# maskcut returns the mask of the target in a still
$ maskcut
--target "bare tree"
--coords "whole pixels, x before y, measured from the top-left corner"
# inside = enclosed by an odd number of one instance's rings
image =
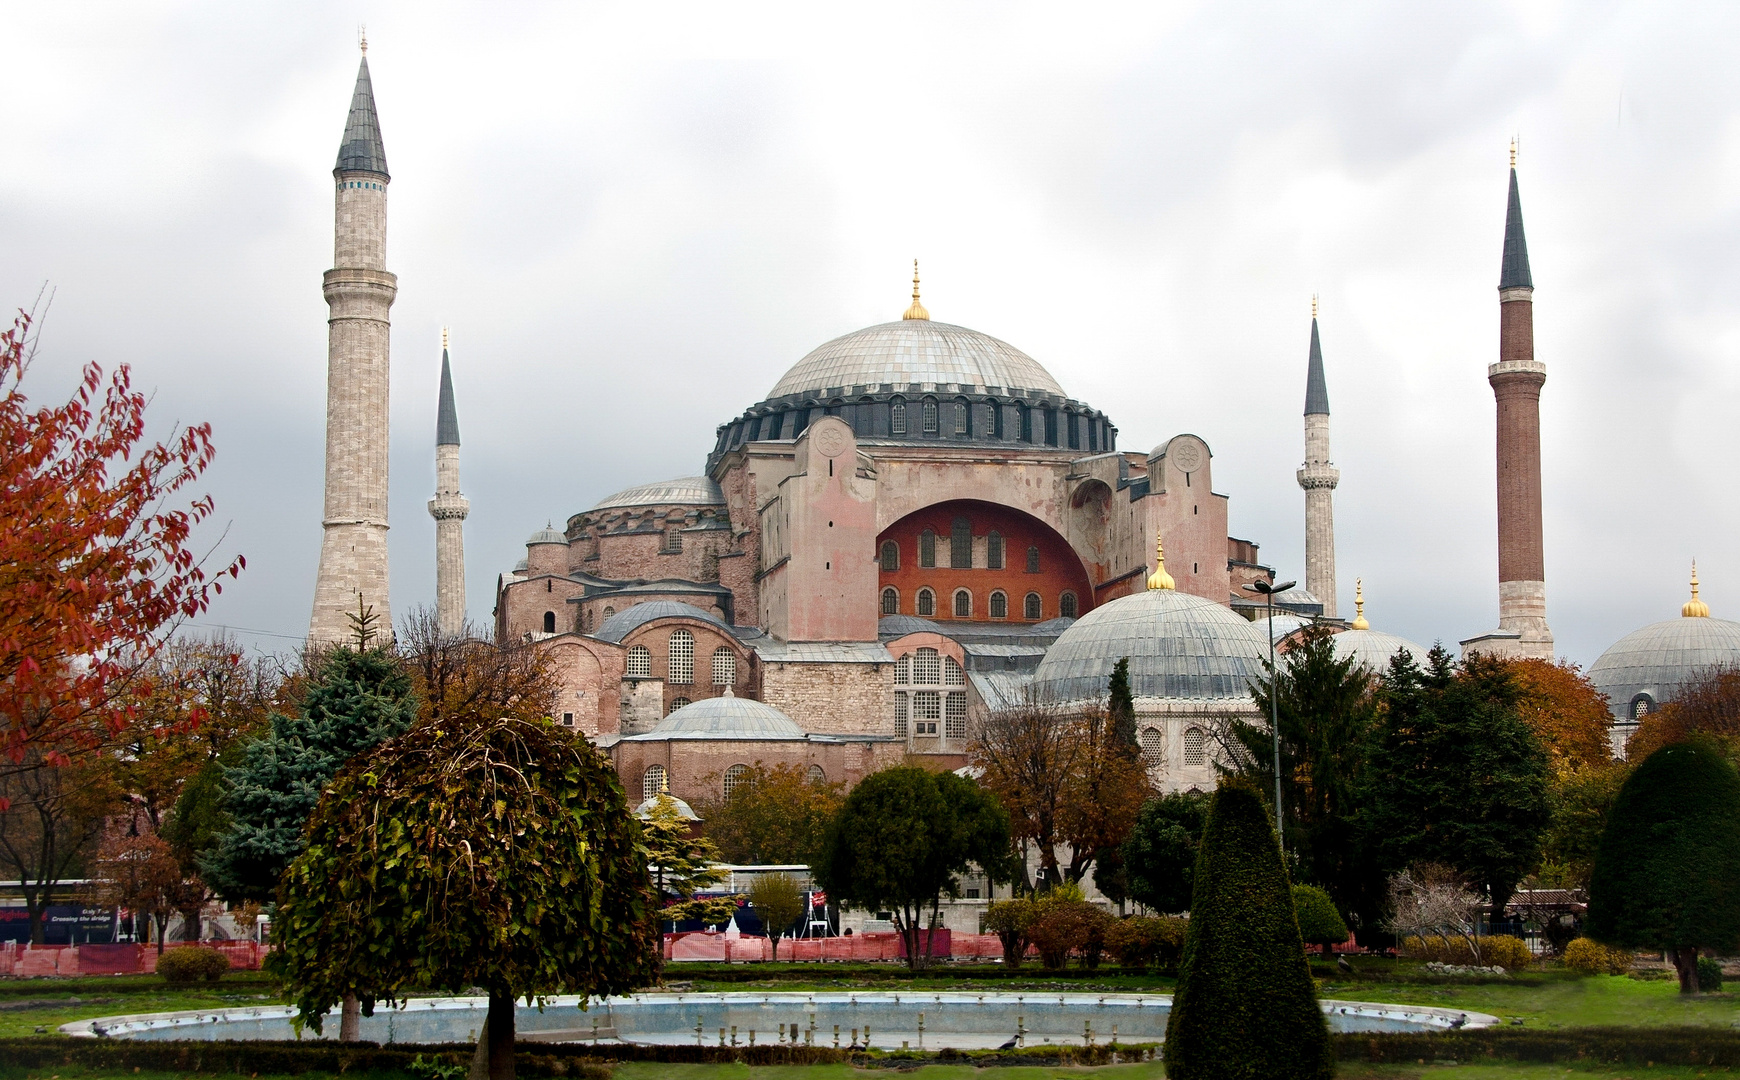
[[[1481,956],[1481,940],[1478,932],[1479,920],[1486,901],[1450,868],[1434,864],[1423,864],[1394,875],[1389,882],[1389,900],[1392,913],[1388,926],[1398,937],[1437,938],[1449,951],[1453,941],[1461,941],[1477,962]]]
[[[419,605],[406,616],[396,645],[418,687],[421,720],[440,720],[448,717],[482,715],[528,719],[551,719],[560,687],[549,655],[534,644],[511,643],[498,645],[488,639],[476,623],[467,623],[457,635],[441,632],[434,608]]]
[[[53,767],[38,759],[34,767],[0,775],[0,796],[6,808],[0,812],[0,863],[18,882],[30,922],[31,942],[45,944],[44,917],[56,891],[67,881],[77,877],[92,846],[103,831],[106,817],[117,807],[119,799],[106,768],[84,761]],[[34,750],[29,757],[41,757]]]

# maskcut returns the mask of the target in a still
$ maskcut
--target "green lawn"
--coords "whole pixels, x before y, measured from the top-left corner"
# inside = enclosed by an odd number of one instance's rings
[[[967,1066],[926,1066],[913,1071],[894,1073],[888,1070],[857,1070],[845,1065],[815,1066],[753,1067],[742,1065],[672,1065],[630,1062],[616,1067],[614,1080],[1161,1080],[1165,1071],[1158,1062],[1093,1068],[1023,1067],[982,1070]],[[1406,1080],[1410,1078],[1433,1078],[1437,1080],[1621,1080],[1638,1077],[1654,1080],[1730,1075],[1727,1070],[1595,1067],[1580,1070],[1564,1066],[1505,1063],[1479,1066],[1379,1066],[1343,1064],[1337,1074],[1346,1080]]]
[[[245,1006],[276,1000],[272,982],[254,973],[227,977],[218,984],[202,984],[184,989],[172,989],[157,975],[6,980],[0,983],[0,1037],[28,1036],[42,1026],[52,1035],[59,1025],[76,1020],[131,1013],[162,1012]]]
[[[1728,1027],[1740,1020],[1740,998],[1728,992],[1682,998],[1674,980],[1642,981],[1623,976],[1574,977],[1556,972],[1519,976],[1516,981],[1463,985],[1430,985],[1401,983],[1325,981],[1320,990],[1321,997],[1391,1003],[1426,1005],[1491,1013],[1507,1021],[1520,1017],[1529,1027],[1558,1028],[1597,1026],[1705,1026]]]

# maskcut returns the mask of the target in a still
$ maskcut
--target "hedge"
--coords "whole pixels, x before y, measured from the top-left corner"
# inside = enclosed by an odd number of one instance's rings
[[[1338,1060],[1380,1063],[1409,1063],[1450,1060],[1461,1062],[1503,1060],[1548,1063],[1582,1063],[1635,1065],[1740,1066],[1740,1029],[1689,1027],[1604,1027],[1551,1030],[1496,1028],[1469,1031],[1416,1033],[1339,1033],[1334,1039]]]

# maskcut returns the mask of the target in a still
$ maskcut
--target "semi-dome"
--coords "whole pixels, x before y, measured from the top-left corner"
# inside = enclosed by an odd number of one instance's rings
[[[608,616],[601,621],[593,636],[601,640],[619,643],[632,631],[650,622],[665,618],[686,618],[704,621],[727,633],[732,631],[716,614],[679,601],[657,600],[640,603]]]
[[[547,526],[534,532],[527,541],[527,546],[543,544],[555,544],[568,545],[568,538],[560,531],[555,529],[551,526]]]
[[[1607,695],[1614,718],[1630,723],[1640,717],[1639,698],[1648,698],[1641,712],[1653,711],[1661,704],[1674,699],[1685,686],[1710,668],[1740,663],[1740,622],[1695,615],[1659,621],[1630,633],[1606,650],[1586,673],[1598,690]]]
[[[692,505],[707,506],[724,505],[725,499],[718,484],[707,476],[690,476],[634,486],[615,493],[594,504],[592,511],[658,505]]]
[[[1335,635],[1332,641],[1335,657],[1341,661],[1352,657],[1357,665],[1372,673],[1380,675],[1388,671],[1391,659],[1399,651],[1405,651],[1417,664],[1424,666],[1428,661],[1429,649],[1396,635],[1368,629],[1351,629]]]
[[[780,379],[767,395],[769,399],[846,387],[890,385],[904,389],[911,384],[955,384],[973,388],[995,387],[1064,396],[1062,388],[1039,363],[1015,347],[988,335],[960,326],[916,318],[870,326],[827,342],[807,354]]]
[[[713,740],[740,741],[778,741],[805,740],[806,734],[790,717],[771,705],[727,694],[699,700],[674,710],[651,731],[641,735],[631,736],[623,741]]]
[[[1248,699],[1251,683],[1261,681],[1268,652],[1264,631],[1221,604],[1167,587],[1154,587],[1144,592],[1110,601],[1081,617],[1058,638],[1039,665],[1032,684],[1039,700],[1061,702],[1106,698],[1112,666],[1128,656],[1133,695],[1139,699]]]

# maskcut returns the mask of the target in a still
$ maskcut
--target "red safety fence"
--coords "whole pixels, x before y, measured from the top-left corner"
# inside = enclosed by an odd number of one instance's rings
[[[779,960],[822,962],[867,961],[897,961],[905,959],[904,939],[897,933],[868,933],[837,937],[780,940]],[[729,962],[769,960],[772,954],[767,938],[755,936],[735,936],[717,932],[695,932],[667,935],[664,939],[664,957],[671,962],[700,961]],[[994,935],[967,935],[939,929],[931,945],[932,958],[981,959],[1002,958],[1002,942]]]
[[[157,946],[153,944],[24,945],[0,943],[0,977],[26,977],[154,973],[158,956]],[[228,957],[233,970],[257,970],[269,948],[249,942],[172,943],[167,948],[189,945],[217,950]]]

